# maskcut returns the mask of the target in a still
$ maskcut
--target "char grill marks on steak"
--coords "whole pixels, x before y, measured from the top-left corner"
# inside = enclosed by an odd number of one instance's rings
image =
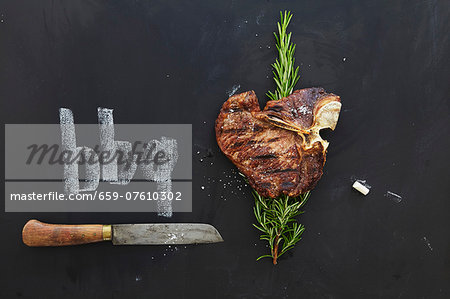
[[[340,100],[338,96],[326,93],[322,88],[309,88],[296,91],[291,95],[278,101],[269,101],[262,112],[256,96],[252,90],[230,97],[223,105],[215,124],[216,136],[219,147],[247,178],[251,186],[261,195],[267,197],[276,197],[282,194],[297,196],[314,188],[322,174],[328,142],[320,138],[319,131],[323,128],[335,128],[340,109]]]

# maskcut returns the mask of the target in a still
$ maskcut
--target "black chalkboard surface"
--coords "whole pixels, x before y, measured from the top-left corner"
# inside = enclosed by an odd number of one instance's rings
[[[0,1],[0,79],[1,117],[3,123],[58,123],[58,108],[71,108],[79,123],[95,123],[97,106],[114,108],[115,123],[189,123],[193,125],[193,213],[177,213],[169,220],[151,213],[1,213],[0,222],[2,265],[0,298],[395,298],[450,298],[450,209],[449,158],[450,138],[450,59],[449,2],[443,0],[335,1],[329,0],[275,1],[28,1]],[[265,92],[274,89],[270,65],[276,56],[273,34],[280,10],[292,10],[294,17],[290,26],[301,76],[297,88],[320,86],[341,96],[343,107],[336,131],[327,135],[330,144],[324,174],[299,220],[307,227],[301,242],[274,267],[269,260],[254,261],[268,250],[253,227],[253,199],[232,165],[216,146],[213,124],[221,105],[232,91],[255,90],[262,105],[266,101]],[[21,241],[21,227],[30,217],[53,223],[202,222],[214,224],[225,239],[225,243],[197,246],[115,247],[108,243],[66,248],[27,248]],[[366,198],[351,189],[354,179],[365,179],[372,189]],[[401,196],[401,201],[386,196],[388,190]]]

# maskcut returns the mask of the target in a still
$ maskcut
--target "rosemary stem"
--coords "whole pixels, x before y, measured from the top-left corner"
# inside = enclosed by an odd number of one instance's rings
[[[299,241],[304,230],[304,226],[297,223],[295,217],[301,213],[300,209],[305,203],[309,196],[309,192],[301,195],[297,198],[290,198],[289,196],[283,195],[273,199],[261,197],[254,189],[255,205],[254,212],[257,222],[254,226],[263,233],[260,238],[267,241],[270,246],[270,254],[264,255],[258,258],[271,257],[275,266],[279,257],[292,248]],[[286,31],[292,17],[291,11],[280,12],[280,20],[277,24],[278,34],[274,32],[276,43],[276,48],[278,53],[278,57],[272,65],[276,90],[273,92],[269,91],[267,95],[270,99],[275,101],[290,95],[299,79],[299,66],[295,67],[295,60],[294,56],[295,48],[295,44],[291,43],[291,34]]]
[[[278,254],[278,247],[279,239],[281,235],[281,227],[278,231],[274,241],[274,248],[272,252],[273,261],[273,265],[275,265],[277,264]]]

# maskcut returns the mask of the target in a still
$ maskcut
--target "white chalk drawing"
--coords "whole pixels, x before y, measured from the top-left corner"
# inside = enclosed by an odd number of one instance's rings
[[[86,170],[85,183],[82,189],[79,185],[79,166],[78,161],[81,159],[87,159],[92,155],[96,156],[95,152],[91,149],[87,147],[76,147],[76,135],[73,114],[71,110],[63,108],[60,111],[61,144],[62,146],[62,155],[65,161],[64,166],[64,191],[67,193],[76,193],[86,191],[93,191],[97,189],[100,177],[100,168],[98,164],[92,164],[86,163]]]
[[[155,157],[155,163],[147,164],[141,164],[139,165],[142,170],[145,179],[151,181],[157,182],[157,192],[170,192],[172,184],[171,179],[171,174],[178,159],[177,143],[176,140],[163,137],[161,137],[161,141],[154,140],[146,144],[144,148],[143,155],[146,156],[150,152],[156,152]],[[168,217],[172,217],[172,208],[171,201],[158,201],[157,204],[158,215]]]
[[[158,140],[152,140],[144,143],[142,152],[136,152],[136,147],[127,141],[115,141],[113,110],[99,107],[98,112],[100,150],[98,156],[95,150],[86,146],[77,146],[74,118],[71,110],[66,108],[60,108],[61,145],[64,156],[64,189],[66,193],[77,193],[87,191],[95,191],[98,187],[100,180],[111,184],[126,185],[130,183],[138,168],[142,171],[145,180],[157,182],[157,192],[172,192],[172,173],[178,159],[178,153],[177,140],[163,136]],[[157,211],[159,216],[172,217],[172,201],[166,200],[157,202]],[[85,182],[81,188],[79,178],[79,164],[85,165]],[[141,141],[134,144],[141,144]]]
[[[113,111],[112,109],[102,108],[98,107],[98,119],[100,138],[100,146],[102,152],[112,153],[116,153],[116,143],[114,140],[114,130]],[[103,180],[113,183],[118,181],[118,174],[117,163],[102,163],[101,167],[102,171],[102,176]],[[110,157],[102,157],[107,159]],[[113,159],[117,159],[115,156]]]

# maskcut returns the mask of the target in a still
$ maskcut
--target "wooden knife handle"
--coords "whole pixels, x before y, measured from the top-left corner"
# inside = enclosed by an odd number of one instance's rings
[[[32,247],[47,246],[62,246],[75,245],[98,242],[106,240],[111,240],[111,225],[91,224],[87,225],[72,225],[50,224],[44,223],[34,219],[28,221],[23,228],[22,233],[22,237],[24,244]]]

